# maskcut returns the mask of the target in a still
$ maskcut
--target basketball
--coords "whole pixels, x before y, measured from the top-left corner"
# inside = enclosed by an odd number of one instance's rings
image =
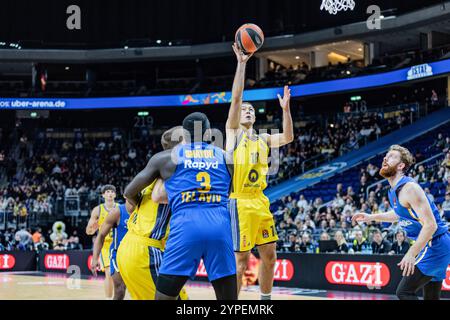
[[[237,31],[235,35],[235,41],[240,49],[245,53],[248,54],[256,52],[257,50],[261,48],[264,42],[264,35],[261,29],[257,25],[253,24],[243,24]]]

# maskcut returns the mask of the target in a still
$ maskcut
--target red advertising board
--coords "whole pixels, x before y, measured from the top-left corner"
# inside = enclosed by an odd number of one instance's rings
[[[385,287],[389,282],[391,277],[389,268],[386,264],[377,262],[365,262],[343,261],[329,261],[325,268],[325,276],[328,282],[332,284],[347,285],[369,286],[376,287]]]
[[[14,256],[10,254],[0,254],[0,269],[5,270],[7,270],[12,269],[15,265],[15,263],[16,261]]]
[[[290,281],[293,277],[295,272],[294,265],[289,259],[277,259],[275,264],[274,273],[274,281]],[[253,255],[251,255],[249,261],[246,272],[245,272],[244,276],[246,284],[248,285],[256,283],[259,268],[260,260]],[[203,260],[201,260],[197,270],[196,277],[207,277],[207,272],[203,262]]]
[[[69,255],[65,254],[60,254],[48,253],[44,255],[44,264],[46,269],[55,270],[65,270],[69,267],[70,263]]]

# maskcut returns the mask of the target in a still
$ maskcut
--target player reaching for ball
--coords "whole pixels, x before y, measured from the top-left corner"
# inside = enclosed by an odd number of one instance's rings
[[[233,47],[238,62],[232,90],[232,100],[226,124],[226,151],[233,151],[234,170],[232,182],[232,192],[230,196],[229,208],[232,220],[233,240],[236,259],[238,288],[238,294],[241,287],[243,275],[247,267],[251,249],[257,246],[261,262],[258,276],[262,300],[270,300],[274,274],[274,268],[276,260],[276,242],[278,238],[273,217],[269,209],[270,205],[268,198],[262,193],[267,186],[268,162],[269,148],[277,148],[292,142],[294,137],[292,120],[290,112],[290,89],[286,86],[284,90],[284,97],[278,96],[283,113],[283,133],[270,135],[266,134],[258,135],[253,128],[255,121],[255,109],[249,102],[242,102],[246,64],[252,54],[247,55],[241,51],[235,43]]]
[[[397,222],[406,232],[407,236],[415,241],[398,265],[403,272],[403,276],[396,293],[400,300],[418,300],[416,292],[423,288],[424,300],[439,300],[442,282],[445,278],[447,267],[450,262],[450,236],[446,224],[441,220],[438,209],[414,179],[405,175],[408,169],[413,164],[414,159],[409,150],[398,145],[392,145],[384,158],[380,171],[380,175],[387,178],[391,187],[388,194],[390,203],[393,210],[387,212],[374,215],[363,213],[357,213],[352,217],[352,221],[368,222],[372,221],[383,222]]]

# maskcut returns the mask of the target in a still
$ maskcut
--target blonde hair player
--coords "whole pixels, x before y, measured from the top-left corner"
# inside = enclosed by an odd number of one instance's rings
[[[233,151],[234,170],[232,182],[232,192],[230,196],[229,208],[232,220],[232,230],[237,269],[238,294],[241,287],[243,275],[247,267],[251,249],[257,246],[261,261],[259,272],[259,281],[262,300],[270,300],[273,285],[274,269],[276,258],[276,242],[278,238],[273,217],[269,209],[270,205],[268,198],[262,193],[267,186],[268,162],[269,148],[277,148],[292,142],[294,137],[292,118],[290,112],[290,89],[285,85],[284,90],[284,97],[278,96],[283,113],[283,133],[270,135],[266,134],[257,135],[253,127],[255,120],[255,109],[249,102],[242,102],[246,64],[252,55],[245,55],[234,43],[233,48],[238,62],[232,90],[232,100],[226,124],[226,151]]]
[[[352,222],[368,222],[372,221],[383,222],[398,222],[409,237],[416,242],[411,246],[399,264],[403,277],[398,286],[396,295],[402,300],[418,300],[416,292],[423,287],[424,300],[439,300],[443,281],[446,276],[446,271],[450,261],[450,235],[446,224],[441,220],[439,212],[434,202],[430,200],[421,187],[413,178],[406,176],[406,171],[414,164],[414,159],[409,150],[399,145],[392,145],[384,158],[380,171],[380,175],[387,179],[391,187],[388,194],[389,200],[393,210],[383,213],[374,214],[356,213],[352,218]]]
[[[92,210],[90,219],[85,230],[87,235],[94,235],[104,222],[110,211],[119,205],[115,202],[116,194],[116,188],[112,185],[106,185],[102,187],[102,196],[105,202],[97,206]],[[106,298],[113,298],[113,289],[114,285],[110,273],[110,248],[112,241],[112,230],[110,233],[105,237],[102,249],[101,248],[100,259],[101,269],[105,274],[104,288]]]

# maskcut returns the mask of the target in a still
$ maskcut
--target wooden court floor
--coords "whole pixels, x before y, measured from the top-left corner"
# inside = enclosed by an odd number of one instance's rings
[[[100,300],[104,300],[103,278],[98,278],[80,279],[79,284],[67,278],[66,275],[57,274],[23,273],[0,273],[0,300]],[[206,284],[189,283],[186,289],[191,300],[215,300],[214,292],[211,286]],[[279,293],[272,293],[272,299],[277,300],[322,300],[322,297],[305,296]],[[255,290],[244,289],[241,293],[240,300],[259,300],[259,293]],[[125,299],[130,299],[128,292]]]

